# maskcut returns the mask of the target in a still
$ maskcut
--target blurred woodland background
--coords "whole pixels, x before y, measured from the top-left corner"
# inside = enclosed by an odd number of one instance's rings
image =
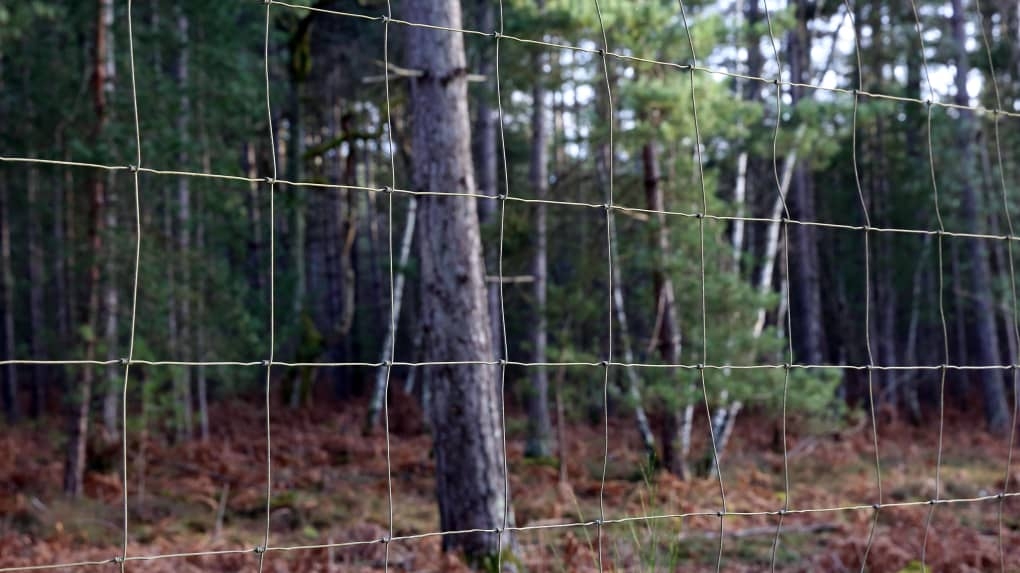
[[[255,2],[154,1],[133,5],[130,58],[127,2],[30,0],[0,5],[0,374],[5,417],[0,452],[0,568],[106,558],[120,553],[120,499],[130,499],[129,553],[148,554],[257,546],[266,510],[265,394],[268,383],[275,471],[270,490],[271,545],[343,543],[433,531],[582,522],[598,517],[602,493],[607,518],[719,510],[724,485],[730,512],[981,497],[1015,490],[1017,319],[1013,249],[1020,141],[1020,4],[1012,0],[690,0],[531,0],[393,1],[391,22],[382,0],[269,3]],[[723,563],[735,570],[858,570],[867,550],[872,571],[921,571],[921,554],[937,571],[1020,568],[1020,506],[1008,498],[940,507],[927,527],[928,506],[881,510],[872,548],[870,510],[789,516],[774,547],[776,516],[726,517]],[[493,554],[521,570],[598,570],[594,526],[392,543],[391,564],[406,570],[494,569]],[[718,517],[606,524],[605,565],[617,570],[716,570]],[[382,544],[267,554],[266,563],[280,571],[383,569]],[[133,563],[131,567],[232,571],[253,558],[239,554]],[[137,221],[141,227],[135,328],[131,330]],[[135,98],[142,160],[135,206]],[[386,473],[386,403],[394,466]],[[505,437],[511,497],[502,496]],[[390,529],[387,484],[392,474],[395,518]],[[134,359],[125,388],[125,359],[132,342]],[[120,481],[125,444],[128,492]],[[877,498],[876,461],[886,488]],[[479,32],[426,29],[415,22]]]

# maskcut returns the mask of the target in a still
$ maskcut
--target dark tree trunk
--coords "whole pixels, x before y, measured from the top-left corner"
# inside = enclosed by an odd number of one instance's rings
[[[477,118],[476,122],[478,186],[481,194],[493,197],[499,194],[498,171],[498,115],[492,104],[496,97],[495,82],[495,52],[487,47],[482,53],[479,63],[479,71],[486,79],[486,89],[482,90],[477,105]],[[500,284],[493,282],[487,284],[488,306],[494,347],[501,356],[503,347],[502,334],[502,322],[500,316]],[[494,13],[495,3],[491,0],[479,0],[479,29],[489,31],[495,29]],[[483,225],[492,223],[497,212],[497,201],[485,199],[479,201],[479,213],[480,221]],[[498,262],[496,249],[490,249],[485,253],[487,274],[494,276]]]
[[[43,355],[45,330],[43,314],[44,278],[43,264],[44,258],[37,229],[41,218],[38,211],[38,170],[33,168],[29,170],[27,188],[29,269],[28,267],[29,297],[29,327],[30,354],[32,358],[39,358]],[[50,368],[32,368],[30,377],[32,401],[30,414],[36,419],[43,413],[45,406],[47,379],[50,375]]]
[[[970,262],[968,266],[971,289],[974,297],[972,313],[974,322],[976,359],[978,365],[1000,365],[1001,361],[987,241],[983,240],[970,240]],[[981,196],[974,183],[975,177],[972,169],[975,161],[974,146],[975,135],[972,111],[961,108],[957,124],[958,132],[957,152],[959,156],[961,173],[959,179],[961,218],[967,231],[973,233],[984,233],[984,216]],[[1009,415],[1002,371],[995,369],[987,369],[974,373],[981,382],[986,421],[990,430],[999,434],[1008,430]],[[961,0],[953,0],[952,33],[956,49],[956,103],[966,106],[970,104],[967,92],[967,76],[970,69],[966,45],[965,19]]]
[[[3,358],[10,360],[16,358],[14,312],[14,279],[11,256],[10,217],[9,210],[10,188],[3,188],[0,192],[0,290],[2,290],[2,322]],[[11,424],[20,419],[20,409],[18,395],[17,369],[15,364],[7,363],[3,368],[3,403],[6,417]]]
[[[88,299],[86,314],[86,328],[81,330],[85,361],[95,360],[97,349],[97,333],[100,298],[101,253],[103,244],[104,204],[106,193],[106,173],[98,173],[93,176],[91,183],[91,201],[89,233],[90,261],[87,279]],[[96,367],[86,366],[82,368],[82,377],[75,396],[73,390],[68,411],[68,436],[64,472],[64,493],[73,498],[83,493],[90,406]],[[95,61],[93,90],[96,119],[94,134],[96,141],[103,137],[108,119],[108,92],[112,90],[111,78],[107,77],[110,53],[108,41],[113,29],[114,11],[113,0],[98,0],[95,33]]]
[[[655,346],[664,362],[668,364],[678,364],[681,356],[681,334],[672,279],[668,271],[668,260],[672,253],[669,229],[665,212],[665,202],[662,187],[657,148],[654,140],[643,145],[642,154],[646,207],[655,212],[653,226],[653,250],[655,261],[653,281],[658,330],[652,333]],[[672,473],[685,480],[690,475],[681,434],[683,423],[681,415],[683,409],[678,406],[666,408],[666,430],[663,436],[662,452],[663,463]],[[670,369],[671,377],[675,376],[676,370]]]
[[[191,347],[194,336],[191,321],[191,266],[189,262],[191,254],[191,191],[189,177],[180,177],[177,183],[177,244],[178,260],[182,262],[178,278],[179,294],[177,298],[178,310],[178,336],[181,343],[179,347],[182,353],[187,353],[187,348]],[[188,91],[189,79],[189,20],[182,7],[178,4],[175,8],[178,40],[181,44],[177,57],[175,76],[181,93],[176,121],[176,129],[179,139],[178,164],[183,166],[188,165],[192,139],[190,135],[191,111],[191,103]],[[193,369],[187,368],[181,372],[182,405],[185,421],[185,430],[188,438],[193,436],[192,412],[194,403],[191,380]]]
[[[547,337],[546,305],[547,301],[547,223],[546,205],[538,202],[534,207],[534,239],[532,264],[534,309],[535,313],[532,329],[532,361],[536,363],[546,363]],[[530,367],[531,387],[528,399],[528,433],[525,455],[529,457],[546,457],[550,455],[551,424],[548,395],[548,373],[546,367]],[[532,91],[532,112],[531,125],[532,131],[529,181],[536,199],[545,200],[548,192],[546,107],[545,103],[546,91],[540,79],[536,79]],[[533,58],[533,69],[539,74],[545,59],[537,53]]]
[[[795,359],[798,363],[819,364],[824,362],[825,336],[820,290],[820,260],[818,250],[816,227],[809,225],[793,225],[790,230],[791,248],[790,264],[791,268],[790,287],[793,322],[793,330],[790,334],[794,343]],[[803,83],[809,76],[811,41],[808,27],[810,3],[805,0],[798,0],[796,12],[797,22],[789,37],[790,82]],[[807,161],[800,161],[795,168],[789,202],[793,217],[803,221],[817,221],[812,175]],[[805,97],[804,89],[795,85],[791,90],[792,101],[794,106]]]
[[[437,366],[425,369],[425,385],[431,390],[427,410],[434,433],[437,495],[442,530],[491,529],[513,524],[504,483],[503,433],[495,367],[478,364]],[[456,197],[425,196],[420,200],[422,234],[420,240],[423,327],[426,361],[490,360],[493,355],[476,201]],[[409,68],[423,71],[425,75],[412,80],[410,111],[414,118],[412,134],[414,176],[417,189],[463,193],[476,191],[471,160],[465,58],[462,35],[416,27],[408,30]],[[455,28],[462,27],[459,0],[421,0],[407,4],[407,20]],[[499,554],[499,536],[488,532],[443,537],[444,550],[461,549],[473,561]],[[511,541],[509,531],[501,536],[505,547]]]

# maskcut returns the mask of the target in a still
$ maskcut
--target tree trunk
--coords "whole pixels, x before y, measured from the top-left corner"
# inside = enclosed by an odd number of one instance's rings
[[[425,371],[425,385],[431,389],[427,408],[434,434],[437,494],[442,531],[494,528],[513,525],[504,473],[503,432],[495,368],[486,364],[432,366]],[[493,354],[476,202],[457,197],[425,196],[420,200],[422,235],[419,242],[426,361],[488,360]],[[410,69],[422,70],[425,75],[411,80],[413,171],[417,189],[463,193],[476,191],[471,160],[464,41],[462,35],[418,27],[407,30]],[[471,561],[490,558],[513,544],[509,531],[499,535],[482,532],[443,537],[444,550],[462,549]],[[422,0],[406,4],[408,21],[458,28],[462,27],[459,0]]]
[[[307,194],[302,186],[289,186],[288,191],[293,197],[293,238],[291,248],[291,257],[294,266],[295,282],[292,304],[292,314],[301,331],[296,335],[295,354],[300,353],[304,338],[307,294],[307,219],[306,214]],[[289,114],[288,138],[286,142],[287,159],[286,164],[287,179],[293,182],[301,182],[304,177],[303,168],[305,139],[302,102],[304,74],[294,63],[297,57],[295,53],[297,43],[305,41],[309,23],[302,22],[298,29],[303,38],[291,38],[291,64],[289,87]],[[301,406],[311,389],[305,387],[305,381],[310,379],[305,372],[295,373],[289,399],[290,407],[295,408]],[[300,361],[304,358],[295,356],[296,360]]]
[[[181,349],[189,348],[193,339],[191,320],[190,263],[191,233],[191,206],[190,177],[179,177],[177,188],[177,241],[178,261],[183,261],[179,268],[177,305],[178,305],[178,333]],[[175,74],[180,92],[179,106],[176,129],[180,147],[177,159],[179,165],[186,166],[189,161],[189,150],[193,144],[190,135],[191,105],[189,94],[189,20],[179,3],[175,7],[177,22],[177,31],[180,48],[177,57]],[[181,373],[182,399],[186,434],[189,438],[193,436],[192,412],[193,402],[191,379],[192,368],[184,368]]]
[[[623,283],[617,250],[618,241],[613,217],[609,216],[607,220],[608,246],[608,258],[615,263],[611,266],[612,302],[610,312],[615,312],[615,319],[619,326],[617,334],[620,340],[625,363],[636,363],[632,347],[623,292]],[[635,419],[645,452],[649,459],[655,460],[657,455],[654,436],[644,407],[641,389],[642,385],[637,368],[624,368],[628,395],[634,409]],[[608,203],[609,199],[609,167],[614,151],[605,140],[598,143],[595,149],[595,166],[596,188],[606,189],[606,194],[602,199]],[[598,117],[605,117],[609,115],[611,102],[607,90],[599,90],[596,99]],[[591,412],[600,414],[608,410],[609,404],[603,404],[603,393],[600,386],[597,395],[599,408]],[[580,201],[587,200],[583,197],[578,197]],[[609,82],[613,82],[614,78],[610,76]]]
[[[118,350],[119,294],[117,282],[118,261],[115,253],[111,252],[106,257],[103,293],[103,309],[105,316],[103,337],[106,342],[106,360],[116,360],[120,358]],[[103,398],[103,438],[108,443],[114,443],[119,436],[119,413],[121,398],[120,385],[122,372],[116,364],[103,368],[102,385],[101,389],[105,394]],[[116,235],[118,225],[114,187],[114,172],[107,173],[104,233],[108,238],[107,244],[116,244]]]
[[[417,200],[412,196],[409,203],[405,226],[401,240],[400,251],[393,288],[393,295],[392,320],[388,323],[385,337],[383,343],[380,362],[384,363],[393,360],[393,342],[396,338],[403,298],[405,279],[405,270],[408,264],[414,235],[417,212]],[[367,435],[377,426],[379,414],[386,398],[386,378],[388,367],[377,368],[374,389],[370,403],[367,420],[364,431]]]
[[[205,360],[206,338],[206,330],[205,323],[206,317],[205,306],[207,282],[207,273],[201,271],[196,287],[195,328],[194,332],[195,352],[195,359],[201,361]],[[205,366],[199,366],[196,370],[196,385],[200,431],[200,436],[203,441],[208,441],[210,434],[208,404],[208,394],[207,371]],[[204,173],[212,172],[210,144],[205,121],[204,106],[199,101],[196,110],[200,133],[200,142],[202,153],[202,167]],[[195,211],[198,215],[195,222],[195,248],[197,253],[205,253],[205,227],[200,195],[196,200]]]
[[[995,303],[990,282],[991,272],[989,261],[987,242],[983,240],[971,240],[969,265],[971,289],[974,295],[973,314],[975,325],[975,345],[977,365],[1001,365],[1000,351],[994,307]],[[961,218],[967,232],[982,234],[984,217],[981,195],[975,187],[972,169],[974,161],[974,130],[972,112],[967,109],[960,109],[960,116],[957,122],[958,134],[957,152],[959,153],[961,174],[959,179]],[[990,431],[1001,433],[1008,430],[1009,417],[1002,373],[999,369],[988,369],[974,373],[981,381],[986,421]],[[955,65],[956,103],[965,106],[970,104],[967,92],[967,76],[970,69],[966,45],[965,19],[961,0],[952,0],[953,14],[951,21],[952,33],[957,51]]]
[[[536,203],[534,207],[534,243],[532,257],[532,293],[534,300],[534,322],[532,326],[532,361],[536,363],[547,362],[547,324],[546,315],[547,293],[547,216],[545,203]],[[525,457],[540,458],[550,456],[551,425],[548,394],[548,373],[545,367],[537,366],[529,369],[531,388],[528,397],[528,430]],[[540,77],[535,79],[532,90],[531,149],[529,172],[529,182],[536,199],[545,200],[548,193],[548,158],[546,112],[546,90]],[[537,51],[532,58],[533,70],[540,75],[545,59]]]
[[[95,360],[97,347],[97,331],[100,300],[100,269],[104,229],[104,204],[106,192],[106,173],[94,174],[91,184],[89,243],[91,260],[87,277],[88,293],[85,328],[81,330],[85,361]],[[86,365],[82,370],[82,376],[77,395],[69,401],[68,418],[68,436],[64,472],[64,493],[74,499],[83,493],[90,406],[96,367]],[[93,134],[96,141],[103,137],[108,119],[108,96],[112,90],[112,78],[107,77],[113,65],[108,59],[112,53],[108,43],[113,31],[114,9],[113,0],[98,0],[95,33],[95,66],[93,72],[93,91],[96,122]]]
[[[16,358],[14,312],[14,279],[11,256],[10,219],[9,209],[10,189],[5,187],[0,194],[0,271],[3,311],[2,321],[3,335],[3,355],[5,359],[11,360]],[[6,417],[11,424],[17,422],[20,417],[20,410],[18,394],[17,369],[15,364],[9,363],[3,366],[4,382],[3,400]]]
[[[492,197],[497,196],[499,191],[498,174],[498,115],[492,107],[491,103],[496,96],[495,73],[495,52],[489,49],[484,49],[479,62],[479,73],[486,78],[486,85],[489,89],[483,90],[477,104],[476,136],[478,141],[477,149],[478,153],[477,161],[479,193]],[[500,283],[487,283],[487,296],[493,343],[497,358],[502,357],[503,339],[500,299]],[[479,29],[487,31],[495,29],[494,9],[495,5],[492,0],[478,0]],[[479,201],[479,210],[480,222],[484,225],[492,222],[496,214],[497,201],[486,199]],[[498,252],[495,248],[485,252],[487,275],[495,275],[498,262]]]
[[[678,364],[681,356],[681,332],[677,313],[674,287],[669,271],[669,259],[673,255],[667,218],[663,212],[666,206],[662,189],[657,147],[653,140],[643,145],[642,156],[647,209],[654,212],[653,251],[655,259],[653,274],[654,299],[657,303],[657,314],[662,317],[657,321],[658,330],[650,334],[662,359],[666,364]],[[668,430],[663,437],[663,462],[670,471],[682,479],[689,477],[688,463],[682,445],[682,431],[686,415],[681,417],[682,408],[668,407],[666,415],[669,419],[667,425]],[[671,368],[669,372],[671,381],[676,378],[676,370]]]
[[[792,251],[791,262],[790,293],[796,293],[792,300],[794,321],[792,335],[798,362],[808,364],[820,364],[824,362],[825,334],[821,301],[820,268],[816,227],[809,225],[796,225],[790,230]],[[808,69],[810,64],[811,38],[808,27],[809,15],[809,4],[807,0],[798,0],[796,12],[797,22],[789,37],[790,82],[803,83],[808,77]],[[808,166],[802,162],[795,167],[789,202],[793,217],[803,221],[817,221],[812,175]],[[794,85],[791,89],[791,96],[794,107],[804,96],[804,88]]]
[[[104,334],[107,361],[119,359],[117,339],[119,312],[119,294],[117,286],[117,257],[112,251],[106,258],[103,300],[103,309],[105,313]],[[118,413],[121,400],[120,383],[120,366],[112,365],[103,369],[102,384],[100,391],[104,392],[103,401],[103,419],[104,439],[109,443],[114,443],[119,436],[118,428],[119,424]],[[107,27],[104,60],[105,68],[103,90],[109,98],[112,95],[116,79],[115,57],[113,32],[113,7],[109,6],[108,21],[103,24]],[[105,197],[105,227],[104,232],[108,238],[108,244],[116,244],[118,221],[116,209],[115,172],[111,171],[107,173]]]
[[[43,265],[44,257],[38,234],[38,228],[41,218],[38,211],[38,170],[33,167],[29,169],[27,188],[28,247],[29,255],[28,282],[31,286],[29,296],[29,307],[30,355],[34,358],[40,358],[44,351],[44,333],[46,329],[43,315],[44,277]],[[50,375],[50,368],[33,368],[31,372],[31,414],[34,419],[40,417],[45,409],[47,379]]]

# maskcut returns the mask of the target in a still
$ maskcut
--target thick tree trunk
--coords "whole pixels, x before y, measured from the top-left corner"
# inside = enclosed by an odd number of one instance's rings
[[[993,294],[987,242],[983,240],[972,240],[970,246],[969,277],[974,298],[973,311],[976,357],[978,365],[1000,365],[1001,361]],[[961,109],[958,123],[958,147],[961,173],[959,178],[961,218],[967,231],[973,233],[982,233],[985,219],[980,192],[975,188],[972,168],[975,160],[973,115],[970,110]],[[975,376],[981,380],[986,421],[991,432],[1001,433],[1008,430],[1009,416],[1002,372],[996,369],[978,371]],[[970,69],[966,45],[965,19],[961,0],[952,0],[953,14],[951,19],[952,35],[956,45],[956,103],[966,106],[970,104],[967,92],[967,76]]]
[[[437,495],[442,530],[491,529],[513,524],[504,476],[503,432],[495,368],[490,365],[432,366],[425,371],[425,385],[431,389],[427,408],[434,434]],[[476,202],[457,197],[424,196],[420,201],[422,233],[420,239],[422,306],[426,361],[489,360],[493,353],[485,291],[484,272]],[[417,189],[450,192],[475,192],[474,174],[471,161],[465,58],[463,36],[425,28],[408,29],[409,67],[425,73],[411,82],[413,169]],[[512,541],[509,531],[500,536],[490,533],[473,533],[443,537],[444,550],[462,549],[472,561],[496,555]],[[461,28],[460,0],[422,0],[407,4],[407,20],[455,28]]]
[[[534,241],[532,257],[533,292],[535,317],[532,327],[532,361],[536,363],[546,363],[547,343],[547,324],[546,315],[547,293],[547,216],[545,203],[536,203],[534,207]],[[548,395],[548,373],[545,367],[530,367],[531,388],[528,397],[528,427],[525,455],[529,457],[548,457],[550,453],[551,425]],[[546,91],[539,77],[532,87],[531,148],[529,182],[536,199],[545,200],[548,193],[548,154],[545,98]],[[544,58],[536,52],[532,60],[534,70],[541,75]]]
[[[797,363],[820,364],[824,362],[826,343],[821,300],[820,267],[816,227],[809,225],[795,225],[789,230],[792,249],[790,279],[794,322],[792,334]],[[809,3],[805,0],[798,0],[796,12],[797,22],[789,37],[790,82],[803,83],[808,77],[808,69],[810,64],[811,38],[808,27],[809,15]],[[802,162],[795,167],[789,202],[794,218],[805,221],[817,221],[812,175],[808,166]],[[805,96],[803,88],[795,86],[790,89],[794,107]]]

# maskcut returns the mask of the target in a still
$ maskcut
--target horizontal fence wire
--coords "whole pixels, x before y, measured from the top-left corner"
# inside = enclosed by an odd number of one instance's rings
[[[376,368],[388,366],[416,368],[421,367],[488,365],[497,366],[501,365],[523,367],[599,367],[700,370],[811,370],[884,371],[974,371],[995,370],[1012,371],[1020,368],[1020,364],[1008,365],[966,365],[946,364],[924,365],[867,365],[783,363],[765,364],[712,364],[624,362],[614,361],[566,361],[528,362],[512,360],[476,360],[442,361],[319,362],[255,361],[188,361],[133,359],[93,360],[46,360],[12,359],[0,361],[0,365],[46,365],[93,366],[127,365],[202,367],[263,367],[268,366],[290,368],[332,368],[355,367]]]
[[[274,360],[275,313],[269,320],[270,337],[268,351],[269,359],[246,361],[215,361],[147,360],[133,358],[133,351],[125,358],[106,360],[64,360],[14,359],[0,360],[0,365],[124,366],[124,400],[126,404],[128,378],[131,366],[226,367],[254,367],[266,369],[265,390],[265,405],[267,473],[266,526],[263,543],[257,546],[203,551],[140,555],[128,555],[127,489],[126,460],[127,450],[126,435],[123,439],[124,473],[124,539],[120,554],[105,560],[71,562],[0,568],[0,572],[31,571],[117,564],[123,571],[124,563],[202,557],[251,554],[258,555],[260,571],[266,553],[343,548],[379,544],[387,546],[386,566],[390,565],[388,547],[392,543],[471,533],[490,533],[502,536],[504,532],[525,532],[539,530],[560,530],[576,528],[597,528],[599,535],[599,568],[602,569],[601,531],[603,527],[628,523],[704,517],[720,519],[719,552],[718,568],[722,558],[723,524],[725,518],[758,517],[780,517],[776,535],[776,544],[781,532],[783,517],[792,515],[849,512],[874,512],[874,518],[868,544],[870,550],[879,511],[894,508],[915,508],[926,507],[933,513],[935,506],[972,503],[995,502],[999,503],[999,539],[1002,544],[1002,504],[1005,500],[1020,497],[1020,491],[1009,491],[1009,475],[1004,484],[1002,492],[974,497],[940,498],[938,484],[941,461],[942,411],[939,417],[939,460],[936,464],[936,489],[934,499],[822,507],[796,507],[789,503],[789,475],[786,469],[786,497],[782,508],[774,510],[749,511],[729,510],[723,493],[722,508],[718,510],[607,518],[600,494],[600,515],[598,519],[565,523],[526,525],[517,526],[507,523],[507,514],[504,513],[502,526],[488,529],[469,529],[453,531],[435,531],[394,536],[393,518],[392,475],[390,467],[389,426],[387,410],[386,433],[387,477],[389,512],[388,535],[379,538],[344,541],[333,543],[281,546],[271,546],[269,522],[272,492],[270,421],[270,404],[269,397],[272,368],[339,368],[350,367],[385,368],[388,382],[390,369],[394,367],[407,367],[411,368],[436,366],[487,365],[499,366],[505,371],[506,366],[525,367],[589,367],[605,369],[607,385],[609,368],[677,369],[700,372],[703,386],[705,370],[786,370],[789,385],[789,371],[827,369],[843,371],[860,371],[869,373],[869,391],[871,386],[870,373],[874,371],[922,371],[942,373],[943,387],[947,371],[966,371],[999,370],[1013,372],[1015,377],[1020,364],[976,365],[937,364],[919,365],[882,365],[873,363],[870,337],[868,341],[868,364],[817,364],[775,363],[771,364],[649,363],[612,360],[609,352],[610,359],[598,361],[563,361],[529,362],[506,359],[496,360],[422,361],[415,362],[388,360],[372,362],[351,361],[341,362],[290,362]],[[499,201],[501,221],[508,202],[605,210],[608,230],[612,223],[612,218],[615,213],[691,217],[700,221],[702,254],[701,269],[701,306],[702,329],[707,321],[705,301],[704,221],[737,222],[781,224],[784,232],[792,225],[861,232],[867,240],[871,233],[886,233],[931,236],[938,236],[940,257],[942,237],[1006,241],[1011,250],[1013,241],[1020,240],[1020,236],[1014,234],[1012,223],[1008,225],[1009,233],[1001,235],[949,231],[944,229],[940,215],[937,229],[886,228],[872,226],[864,202],[864,225],[852,225],[794,219],[789,216],[782,194],[784,216],[777,218],[733,216],[707,213],[707,198],[703,197],[701,212],[648,209],[615,204],[612,193],[612,158],[610,157],[609,189],[606,203],[592,203],[520,197],[508,193],[496,196],[473,192],[453,193],[430,190],[417,190],[398,188],[392,161],[392,140],[390,146],[391,186],[378,187],[285,180],[277,178],[274,152],[273,175],[265,177],[249,177],[226,174],[162,169],[142,166],[137,97],[135,86],[133,33],[131,27],[131,4],[128,0],[128,30],[131,53],[131,76],[136,146],[136,164],[122,165],[14,156],[0,156],[0,162],[12,165],[25,164],[132,172],[135,177],[134,185],[136,205],[136,217],[139,230],[136,240],[134,295],[132,299],[132,310],[137,301],[138,267],[141,241],[138,199],[138,174],[162,176],[203,178],[265,185],[270,197],[294,187],[329,190],[361,191],[388,195],[390,199],[389,207],[390,233],[389,255],[391,328],[395,323],[393,291],[392,195],[456,197]],[[266,8],[265,85],[270,144],[275,150],[276,144],[272,128],[272,116],[269,95],[269,36],[270,10],[274,5],[284,9],[314,12],[335,17],[361,20],[383,24],[385,29],[387,124],[390,124],[389,81],[389,38],[390,26],[414,27],[495,39],[497,48],[496,67],[498,97],[499,43],[505,41],[557,50],[580,52],[600,57],[607,76],[606,88],[609,88],[607,59],[658,66],[692,74],[691,101],[697,130],[697,105],[694,99],[693,79],[696,73],[717,76],[775,86],[777,93],[777,112],[781,109],[781,90],[785,87],[820,91],[853,97],[854,106],[854,135],[856,139],[857,104],[860,98],[865,98],[921,105],[927,108],[929,134],[928,151],[931,152],[931,109],[936,107],[991,116],[995,123],[996,144],[998,148],[998,128],[1000,120],[1020,118],[1020,112],[1002,109],[996,85],[996,107],[971,106],[937,100],[933,91],[929,100],[866,91],[862,89],[784,81],[781,74],[782,69],[772,30],[767,1],[764,12],[769,21],[769,34],[780,71],[778,78],[767,78],[699,65],[693,54],[694,45],[683,4],[679,2],[684,28],[691,42],[692,59],[690,63],[671,62],[611,51],[597,0],[595,4],[604,47],[588,47],[515,36],[503,33],[502,2],[500,6],[499,31],[485,31],[436,25],[393,18],[387,1],[387,15],[369,15],[300,5],[274,0],[261,0]],[[609,256],[609,280],[611,286],[613,279],[613,240],[607,233]],[[270,256],[269,296],[274,297],[275,284],[273,261]],[[501,224],[500,241],[500,306],[502,310],[502,228]],[[610,293],[609,307],[610,313],[609,328],[611,345],[613,322],[612,315],[613,301]],[[505,316],[501,309],[500,320],[504,334],[503,351],[506,357]],[[786,430],[784,413],[783,428],[784,442],[783,452],[784,464],[788,459],[785,441]],[[503,454],[506,461],[505,416],[503,422]],[[504,465],[504,479],[507,495],[509,491],[506,465]],[[606,421],[606,457],[608,460],[608,415]],[[866,304],[870,315],[871,297],[869,289]],[[134,310],[132,311],[132,349],[134,340]],[[866,268],[870,266],[870,257],[865,246]],[[877,435],[875,435],[876,469],[878,464]],[[924,48],[919,18],[916,26]],[[856,153],[853,158],[855,176],[858,172]],[[270,249],[274,244],[274,232],[270,229]],[[781,119],[777,116],[776,131],[777,138]],[[603,467],[602,491],[605,487],[605,467]],[[789,267],[788,252],[784,252],[785,264]],[[506,152],[501,133],[505,168]],[[502,128],[502,104],[500,103],[500,128]],[[877,479],[881,493],[881,471]],[[945,331],[945,314],[940,318]],[[394,356],[392,342],[388,356]],[[986,51],[988,47],[987,37],[983,37]],[[270,222],[274,219],[270,202]],[[849,1],[845,1],[846,10],[850,11]],[[932,182],[934,183],[934,165],[932,165]],[[1002,161],[1000,148],[997,160]],[[701,180],[704,195],[704,174]],[[935,188],[936,203],[939,191]],[[707,393],[704,406],[708,407]],[[697,164],[701,167],[700,153]],[[721,489],[722,481],[720,472],[719,483]],[[1010,255],[1010,270],[1013,263]],[[789,321],[789,314],[784,318]],[[1005,183],[1003,190],[1005,200]]]
[[[788,217],[752,217],[672,210],[659,210],[621,205],[508,196],[496,196],[467,192],[450,192],[406,189],[389,187],[371,187],[329,183],[290,181],[283,179],[248,177],[224,174],[154,169],[145,167],[137,168],[131,165],[112,165],[11,156],[0,156],[0,163],[25,163],[60,166],[133,171],[158,175],[208,178],[253,183],[264,183],[271,182],[285,186],[359,191],[386,194],[392,193],[416,196],[460,197],[496,201],[510,201],[524,203],[609,210],[644,215],[663,215],[728,222],[739,221],[750,223],[762,223],[798,225],[838,230],[929,236],[939,236],[974,239],[1010,241],[1020,241],[1020,235],[959,232],[940,229],[920,229],[883,227],[800,220]]]
[[[558,530],[655,521],[694,518],[737,518],[768,517],[845,512],[876,511],[897,508],[913,508],[970,503],[997,502],[1007,499],[1020,498],[1020,490],[966,498],[950,498],[839,506],[815,508],[795,508],[760,511],[706,511],[599,519],[566,523],[514,526],[506,526],[505,531],[524,532],[540,530]],[[175,558],[185,558],[309,550],[336,549],[377,544],[383,544],[473,533],[487,533],[498,534],[501,528],[477,528],[452,531],[437,531],[332,543],[270,547],[259,546],[243,548],[145,555],[128,555],[124,561],[150,561]],[[0,573],[74,567],[107,565],[122,562],[119,556],[110,559],[0,568]]]

